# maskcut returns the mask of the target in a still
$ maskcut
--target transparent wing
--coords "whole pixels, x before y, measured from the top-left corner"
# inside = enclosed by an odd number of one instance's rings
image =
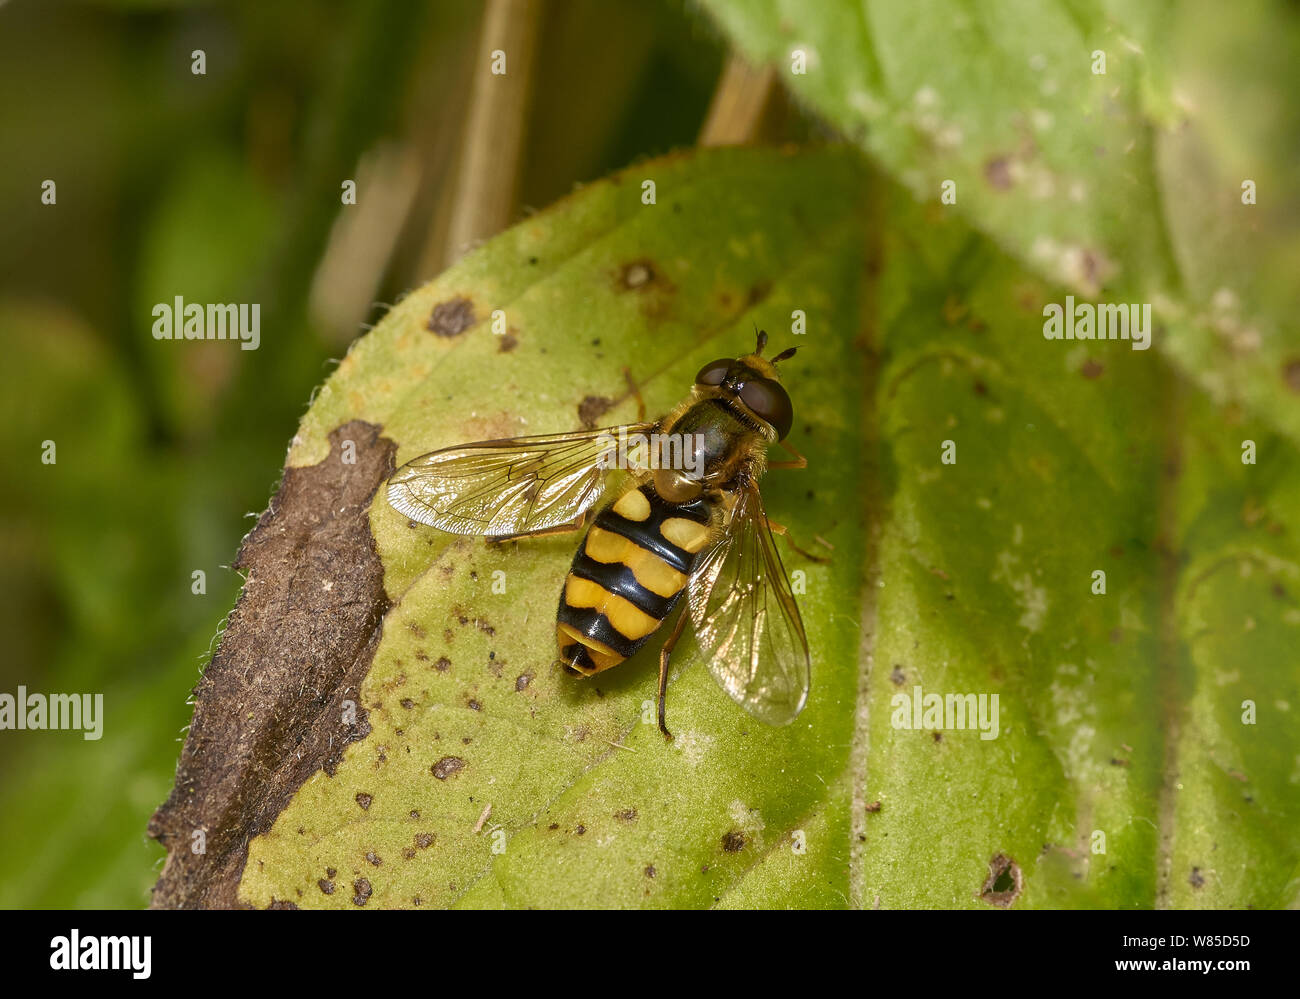
[[[689,609],[697,639],[708,660],[710,671],[725,691],[747,711],[764,722],[777,725],[791,722],[805,706],[810,683],[810,659],[806,636],[794,596],[774,544],[756,484],[740,491],[727,528],[712,548],[706,550],[690,582],[688,597]]]
[[[453,447],[428,453],[402,466],[388,481],[387,501],[398,511],[413,520],[451,533],[499,537],[543,530],[572,523],[601,497],[610,473],[621,434],[650,433],[657,425],[646,423],[561,434],[493,440]]]

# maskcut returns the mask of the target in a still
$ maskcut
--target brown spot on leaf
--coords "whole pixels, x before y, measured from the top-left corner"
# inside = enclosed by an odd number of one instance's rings
[[[1009,157],[999,156],[986,161],[984,171],[986,179],[993,188],[999,190],[1008,190],[1012,185],[1012,181]]]
[[[532,674],[525,673],[518,676],[515,683],[515,691],[524,691],[528,686],[533,678]]]
[[[1193,867],[1189,875],[1188,880],[1189,885],[1195,889],[1201,888],[1204,884],[1205,880],[1198,867]]]
[[[1101,273],[1102,261],[1097,253],[1089,249],[1085,249],[1082,254],[1081,259],[1083,274],[1088,286],[1095,286]]]
[[[737,853],[744,849],[747,841],[743,832],[733,830],[725,834],[722,838],[721,844],[724,851],[728,853]]]
[[[1300,394],[1300,358],[1295,358],[1287,361],[1283,366],[1282,372],[1284,380],[1290,390]]]
[[[635,808],[628,808],[615,813],[614,817],[620,821],[629,823],[635,821],[639,815]]]
[[[445,780],[456,774],[466,766],[465,760],[447,755],[438,761],[430,768],[433,775],[440,780]]]
[[[1092,380],[1099,378],[1104,372],[1104,366],[1097,360],[1090,358],[1083,363],[1080,369],[1080,374],[1085,378]]]
[[[865,806],[866,812],[874,814],[880,812],[882,808],[882,803],[878,800],[870,803]]]
[[[472,300],[464,297],[457,297],[435,305],[431,312],[427,325],[428,330],[441,337],[452,337],[460,335],[473,326],[476,322]]]
[[[582,427],[586,429],[594,429],[598,424],[599,419],[614,405],[614,401],[608,397],[592,395],[586,395],[578,406],[578,417]]]
[[[901,666],[895,665],[892,670],[890,676],[890,680],[897,686],[902,686],[905,682],[906,678]]]
[[[373,797],[370,793],[360,792],[355,797],[356,803],[364,810],[368,810],[373,802]]]
[[[508,353],[514,350],[518,345],[519,341],[513,329],[508,329],[499,339],[497,349],[499,353]]]
[[[1023,877],[1019,866],[1010,858],[999,852],[989,863],[989,872],[978,897],[992,906],[1007,909],[1018,898],[1023,889]]]
[[[441,656],[434,664],[434,669],[440,672],[446,672],[451,666],[451,661],[445,656]]]
[[[334,893],[335,887],[334,882],[326,879],[318,879],[318,886],[323,894],[329,895]]]
[[[642,288],[650,284],[655,280],[656,274],[653,264],[647,259],[641,259],[627,264],[623,267],[620,277],[620,282],[623,288],[633,290]]]
[[[424,832],[416,835],[414,839],[415,845],[420,849],[426,849],[430,847],[436,839],[433,833]]]
[[[268,829],[306,780],[320,769],[332,776],[347,744],[365,737],[371,729],[364,710],[357,710],[355,724],[344,724],[344,700],[356,701],[379,640],[381,624],[389,604],[383,588],[383,570],[369,528],[369,506],[377,489],[393,471],[396,446],[373,424],[353,420],[329,434],[330,453],[319,465],[286,469],[277,494],[241,546],[234,564],[249,579],[229,619],[219,647],[195,689],[195,710],[170,796],[149,821],[148,832],[170,851],[150,902],[154,908],[240,908],[237,892],[251,837]],[[197,856],[188,849],[191,829],[207,827],[207,853]],[[343,441],[354,443],[356,463],[343,462]],[[249,704],[260,705],[250,720]]]
[[[366,905],[372,894],[372,887],[368,879],[360,878],[354,881],[354,894],[353,903],[358,906],[362,906]]]

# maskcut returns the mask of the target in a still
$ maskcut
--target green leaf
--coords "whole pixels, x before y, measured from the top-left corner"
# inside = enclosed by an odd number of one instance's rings
[[[1137,4],[1105,0],[1031,0],[986,4],[941,0],[834,0],[813,5],[784,0],[705,0],[704,5],[740,48],[756,61],[774,63],[793,92],[864,149],[919,199],[938,200],[944,183],[955,182],[955,210],[1037,274],[1092,302],[1150,302],[1157,320],[1153,343],[1222,404],[1242,407],[1300,443],[1300,354],[1295,317],[1300,306],[1294,278],[1300,245],[1293,219],[1299,207],[1293,152],[1284,143],[1295,130],[1295,111],[1270,95],[1296,85],[1292,54],[1300,37],[1300,19],[1277,4],[1247,3],[1228,13],[1217,3]],[[1242,184],[1249,179],[1257,186],[1257,204],[1242,204]],[[794,52],[805,54],[806,72],[795,72]]]
[[[370,730],[332,772],[310,777],[270,830],[252,841],[238,897],[251,904],[386,905],[446,905],[494,892],[521,903],[576,904],[600,894],[622,903],[701,904],[770,849],[785,849],[791,829],[817,820],[828,790],[813,774],[843,772],[851,743],[858,636],[855,559],[806,566],[805,614],[818,617],[818,653],[849,667],[819,676],[817,700],[791,729],[767,729],[737,709],[702,668],[691,668],[693,641],[678,647],[683,669],[671,689],[670,714],[679,738],[670,747],[643,717],[643,703],[654,694],[654,665],[647,655],[591,683],[578,683],[552,670],[556,597],[576,539],[556,538],[502,547],[413,527],[378,498],[369,518],[390,608],[358,701]],[[821,515],[800,527],[851,553],[863,549],[857,456],[863,362],[851,339],[830,334],[856,327],[865,219],[858,205],[863,175],[852,154],[842,151],[794,156],[729,151],[650,162],[592,187],[508,232],[402,302],[356,346],[321,390],[295,439],[288,466],[313,475],[341,460],[336,428],[373,424],[398,445],[397,462],[455,441],[572,428],[603,399],[626,394],[622,368],[629,366],[651,411],[662,412],[683,396],[697,368],[717,355],[751,350],[754,322],[769,325],[781,346],[794,309],[803,309],[818,346],[800,355],[799,377],[818,387],[800,400],[800,441],[819,457],[816,469],[773,478],[766,499],[773,517],[793,518],[814,496]],[[177,791],[154,831],[186,836],[185,799],[203,801],[221,761],[186,757]],[[842,855],[822,840],[800,859],[805,876],[846,896]],[[265,693],[240,711],[250,729],[238,738],[259,746],[291,711]],[[597,850],[613,835],[621,838],[617,862],[591,864],[583,880],[560,868],[569,850]],[[225,680],[221,652],[197,694],[196,734]],[[260,610],[255,584],[235,611],[222,651]],[[318,562],[294,583],[302,594],[341,582]],[[627,399],[600,417],[610,423],[635,418],[635,405]],[[273,620],[252,623],[260,639],[285,639]],[[490,330],[492,311],[503,310],[508,331],[497,337]],[[643,181],[656,182],[656,204],[642,204]],[[497,827],[507,836],[507,853],[492,854]],[[322,730],[342,730],[338,715],[318,719]],[[505,572],[506,594],[491,592],[496,571]],[[368,898],[352,885],[363,877],[372,887]],[[250,578],[274,585],[253,562]]]
[[[930,213],[895,195],[885,229],[886,364],[877,393],[891,484],[882,529],[866,794],[883,805],[869,823],[863,890],[882,905],[981,906],[972,887],[996,854],[1014,859],[1024,877],[1023,906],[1278,906],[1300,853],[1293,779],[1300,740],[1290,719],[1300,678],[1289,649],[1299,627],[1294,502],[1300,469],[1291,443],[1262,426],[1227,420],[1162,362],[1121,342],[1066,345],[1041,336],[1041,305],[1056,295],[949,216]],[[1000,692],[1000,735],[978,744],[968,732],[914,732],[895,727],[894,696],[925,693]],[[1253,439],[1270,455],[1257,466],[1241,462],[1243,439]],[[956,442],[958,462],[945,468],[938,460],[942,440]],[[1256,724],[1242,723],[1247,700],[1260,708]],[[1234,597],[1207,590],[1207,574]],[[1097,571],[1105,572],[1106,593],[1096,593]]]
[[[1296,538],[1300,467],[1288,438],[1220,411],[1157,355],[1117,343],[1064,344],[1042,338],[1042,306],[1061,294],[954,215],[920,205],[841,149],[797,154],[719,151],[642,163],[511,229],[396,306],[323,386],[292,444],[284,489],[240,554],[251,579],[203,686],[176,791],[154,826],[173,851],[159,888],[165,903],[364,906],[1276,906],[1296,903],[1300,808],[1294,789],[1300,679],[1289,652],[1300,624]],[[566,429],[613,399],[601,422],[635,418],[621,375],[626,364],[654,413],[673,405],[705,360],[747,348],[756,322],[782,347],[793,311],[806,311],[808,331],[786,373],[807,471],[773,471],[762,481],[769,511],[806,546],[817,536],[834,546],[827,566],[787,556],[807,584],[800,600],[815,661],[810,706],[791,727],[769,729],[746,716],[712,683],[689,636],[678,647],[668,709],[677,740],[666,745],[644,710],[654,691],[654,649],[591,681],[571,680],[552,667],[556,597],[577,539],[558,536],[496,546],[411,525],[385,504],[379,487],[392,465],[453,442]],[[909,706],[915,692],[998,701],[997,727],[915,728]],[[204,816],[215,816],[212,854],[195,860],[172,845]],[[350,677],[359,676],[358,721],[345,713]],[[321,663],[342,656],[342,680],[325,678]],[[1258,464],[1241,463],[1245,438],[1257,442]],[[657,204],[642,205],[642,181],[655,180]],[[499,309],[508,332],[490,330]]]

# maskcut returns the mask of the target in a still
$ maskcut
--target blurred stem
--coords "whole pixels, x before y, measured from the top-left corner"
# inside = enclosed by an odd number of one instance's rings
[[[544,0],[488,0],[473,73],[470,102],[456,183],[455,199],[445,238],[433,235],[424,254],[422,271],[427,274],[438,273],[477,241],[494,235],[509,225],[514,215]],[[500,72],[500,60],[504,59],[504,72]]]
[[[698,140],[700,146],[744,145],[756,142],[763,135],[776,92],[775,70],[770,65],[755,69],[733,52],[729,57],[718,84]]]
[[[249,299],[263,304],[262,329],[276,334],[264,336],[254,364],[242,364],[235,391],[227,397],[219,433],[238,439],[263,442],[266,426],[294,426],[301,413],[301,402],[320,379],[321,346],[307,335],[303,318],[312,280],[339,209],[339,182],[352,175],[361,154],[392,126],[427,19],[427,9],[398,0],[383,0],[357,9],[335,34],[338,50],[327,55],[340,66],[328,89],[315,94],[301,125],[309,137],[295,173],[302,178],[286,208],[278,243],[264,249],[267,261]]]

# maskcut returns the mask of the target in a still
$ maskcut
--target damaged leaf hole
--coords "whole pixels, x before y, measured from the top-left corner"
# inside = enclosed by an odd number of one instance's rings
[[[1021,870],[1014,860],[1000,853],[989,862],[989,873],[979,894],[981,899],[991,905],[1005,909],[1010,907],[1023,891],[1023,878]]]

